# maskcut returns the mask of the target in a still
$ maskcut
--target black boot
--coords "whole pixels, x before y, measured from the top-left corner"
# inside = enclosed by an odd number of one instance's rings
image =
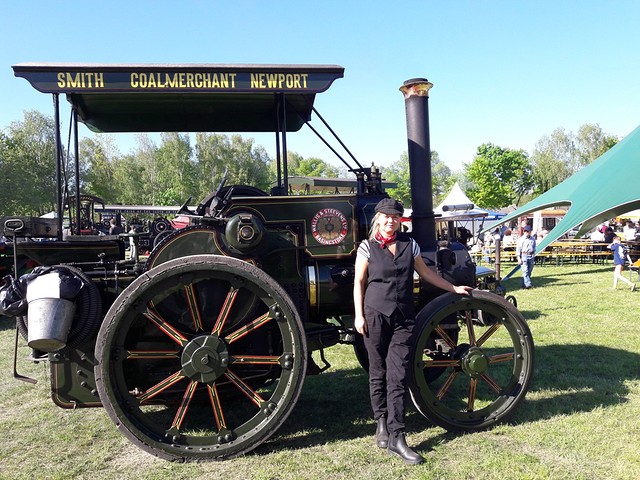
[[[380,417],[377,421],[377,427],[375,436],[377,445],[380,448],[388,448],[388,440],[389,436],[386,423],[386,417]]]
[[[423,462],[423,458],[409,447],[406,444],[405,434],[402,432],[397,434],[389,436],[388,447],[388,452],[395,455],[400,456],[406,464],[417,465]]]

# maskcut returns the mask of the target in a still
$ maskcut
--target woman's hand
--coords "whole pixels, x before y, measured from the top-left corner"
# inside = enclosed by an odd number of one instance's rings
[[[355,317],[354,324],[356,331],[364,336],[365,335],[367,335],[367,325],[364,316],[360,315]]]
[[[473,289],[473,287],[462,285],[460,286],[454,286],[454,289],[455,293],[462,295],[469,295],[469,294]]]

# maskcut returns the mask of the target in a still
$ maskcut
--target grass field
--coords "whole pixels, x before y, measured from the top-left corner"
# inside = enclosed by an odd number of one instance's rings
[[[531,327],[536,347],[536,366],[530,393],[510,421],[485,432],[455,435],[431,424],[410,408],[407,421],[408,439],[426,459],[425,464],[411,468],[373,445],[374,423],[370,415],[366,377],[349,346],[341,345],[327,350],[326,355],[333,368],[318,376],[307,378],[301,396],[291,416],[274,437],[253,452],[239,459],[199,464],[178,464],[157,459],[131,445],[116,429],[102,409],[61,410],[50,401],[48,365],[24,361],[30,350],[20,341],[18,371],[39,380],[35,386],[12,379],[14,323],[0,317],[0,479],[262,479],[267,480],[314,479],[640,479],[640,335],[639,292],[631,292],[626,286],[611,290],[613,265],[536,266],[533,273],[535,289],[519,290],[520,275],[504,283]]]

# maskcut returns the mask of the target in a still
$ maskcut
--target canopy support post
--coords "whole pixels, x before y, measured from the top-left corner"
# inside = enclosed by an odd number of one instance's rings
[[[62,151],[60,127],[60,119],[59,96],[58,92],[53,94],[55,128],[56,150],[56,219],[58,228],[57,229],[57,240],[62,240],[63,216],[62,181],[62,170],[61,166],[63,161],[62,155]]]
[[[79,155],[79,148],[77,112],[74,106],[72,113],[72,118],[74,137],[74,156],[75,178],[75,189],[76,211],[76,235],[81,235],[81,210],[80,187],[80,178]]]
[[[287,147],[286,140],[286,102],[284,94],[280,93],[275,96],[276,100],[276,107],[275,111],[276,117],[276,139],[277,185],[272,191],[272,195],[288,195],[289,186],[288,181]]]

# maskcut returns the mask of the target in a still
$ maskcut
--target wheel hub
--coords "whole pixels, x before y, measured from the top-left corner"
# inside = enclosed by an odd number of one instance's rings
[[[470,347],[462,357],[461,362],[462,370],[467,374],[474,377],[480,376],[489,368],[489,360],[480,347]]]
[[[182,368],[186,375],[193,380],[204,383],[212,383],[226,371],[229,364],[229,354],[225,343],[216,335],[204,335],[195,338],[188,343],[184,349],[181,358]]]

